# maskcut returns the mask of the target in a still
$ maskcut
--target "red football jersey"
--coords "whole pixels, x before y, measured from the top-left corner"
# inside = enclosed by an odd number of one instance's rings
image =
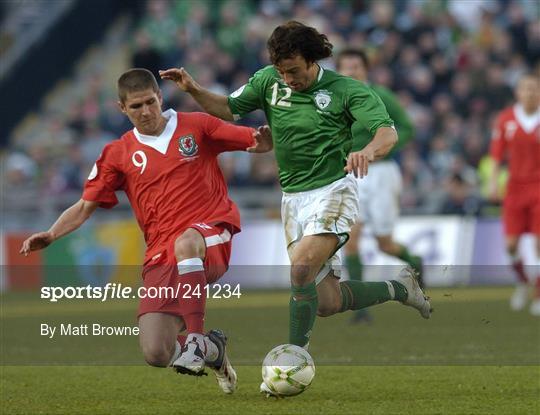
[[[490,153],[493,158],[500,162],[507,156],[509,167],[509,180],[518,183],[528,183],[540,181],[540,109],[536,111],[533,115],[527,115],[521,105],[515,105],[502,111],[497,120],[491,143]]]
[[[178,113],[170,109],[162,114],[169,120],[160,137],[142,135],[135,129],[124,134],[121,138],[106,145],[95,164],[85,184],[82,199],[99,202],[101,207],[110,208],[119,203],[114,191],[123,190],[127,194],[138,223],[144,234],[147,247],[146,260],[159,253],[188,226],[195,223],[206,223],[211,224],[223,222],[231,224],[234,232],[240,232],[240,220],[238,208],[229,198],[226,183],[218,164],[217,155],[225,151],[244,150],[254,144],[252,128],[231,125],[205,113]]]

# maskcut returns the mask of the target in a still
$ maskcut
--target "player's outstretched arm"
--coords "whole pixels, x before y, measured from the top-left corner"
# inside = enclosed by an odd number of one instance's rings
[[[259,126],[253,136],[255,143],[252,147],[247,148],[246,150],[251,153],[264,153],[273,150],[273,144],[271,132],[269,125]]]
[[[370,162],[377,160],[386,156],[397,142],[397,133],[393,127],[380,127],[377,130],[375,135],[369,144],[360,151],[350,153],[344,170],[349,173],[353,173],[357,177],[361,178],[367,175],[368,171],[368,166]]]
[[[227,121],[233,121],[234,119],[232,112],[230,110],[227,97],[223,95],[216,94],[204,88],[196,82],[184,68],[173,68],[165,70],[160,70],[159,73],[162,79],[173,81],[181,90],[190,94],[206,112],[217,117]]]
[[[95,211],[99,204],[98,202],[88,201],[82,199],[64,211],[48,231],[36,233],[27,238],[23,243],[19,253],[27,256],[30,252],[43,249],[59,238],[74,231],[82,225],[91,215]]]

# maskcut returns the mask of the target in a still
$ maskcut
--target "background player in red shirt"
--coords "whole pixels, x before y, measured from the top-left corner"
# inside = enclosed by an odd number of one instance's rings
[[[491,155],[495,163],[491,179],[491,198],[495,200],[498,196],[497,183],[500,163],[506,158],[509,166],[509,179],[503,203],[503,218],[506,246],[519,282],[511,299],[511,308],[515,310],[524,309],[528,295],[528,281],[522,260],[519,256],[518,245],[521,235],[531,231],[536,237],[537,273],[540,266],[540,79],[530,73],[521,77],[516,88],[517,103],[501,112],[497,120],[491,145]],[[540,316],[540,275],[537,275],[535,297],[530,309],[531,313]]]
[[[235,126],[203,113],[177,113],[172,110],[162,111],[162,97],[155,77],[146,69],[130,69],[118,79],[119,107],[136,127],[104,147],[85,184],[82,198],[64,212],[48,231],[35,234],[22,243],[21,253],[26,254],[43,248],[82,225],[98,207],[111,208],[118,202],[114,191],[122,190],[127,194],[136,218],[144,234],[147,247],[143,271],[144,287],[173,287],[173,292],[180,287],[176,298],[141,298],[139,309],[140,344],[146,361],[151,365],[161,367],[174,366],[178,372],[196,375],[203,375],[205,364],[214,369],[221,388],[227,393],[232,393],[236,385],[236,375],[225,354],[226,338],[220,330],[211,330],[206,336],[203,329],[206,298],[204,284],[215,282],[227,269],[230,256],[232,235],[240,231],[240,219],[238,209],[228,197],[226,183],[218,165],[217,156],[220,152],[251,149],[256,151],[259,139],[271,139],[268,127],[260,127],[257,131],[247,127]],[[178,334],[187,330],[187,338]]]

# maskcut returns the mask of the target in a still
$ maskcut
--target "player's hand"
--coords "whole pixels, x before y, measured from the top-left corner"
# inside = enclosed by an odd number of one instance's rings
[[[159,70],[159,74],[161,79],[173,81],[181,90],[188,93],[194,90],[198,85],[187,71],[182,67],[180,68],[173,68],[165,70]]]
[[[373,151],[367,148],[357,152],[353,152],[349,154],[346,165],[343,169],[348,173],[353,173],[355,177],[359,177],[362,178],[367,175],[368,171],[368,166],[370,162],[374,161],[375,155]]]
[[[265,125],[259,127],[253,134],[254,142],[255,140],[255,145],[246,149],[249,153],[264,153],[273,150],[273,144],[271,132],[269,125]]]
[[[20,254],[24,254],[26,257],[32,251],[40,250],[45,248],[49,245],[54,241],[54,235],[50,232],[41,232],[32,235],[24,241],[21,248],[19,252]]]

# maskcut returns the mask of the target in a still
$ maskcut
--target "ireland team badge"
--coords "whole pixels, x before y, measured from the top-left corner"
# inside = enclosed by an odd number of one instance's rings
[[[193,136],[191,134],[189,135],[180,137],[179,140],[179,150],[182,155],[188,157],[193,156],[197,153],[198,149],[197,143],[196,142]]]
[[[328,91],[318,91],[315,96],[315,102],[321,111],[322,110],[326,109],[331,102],[331,96],[326,92]]]

